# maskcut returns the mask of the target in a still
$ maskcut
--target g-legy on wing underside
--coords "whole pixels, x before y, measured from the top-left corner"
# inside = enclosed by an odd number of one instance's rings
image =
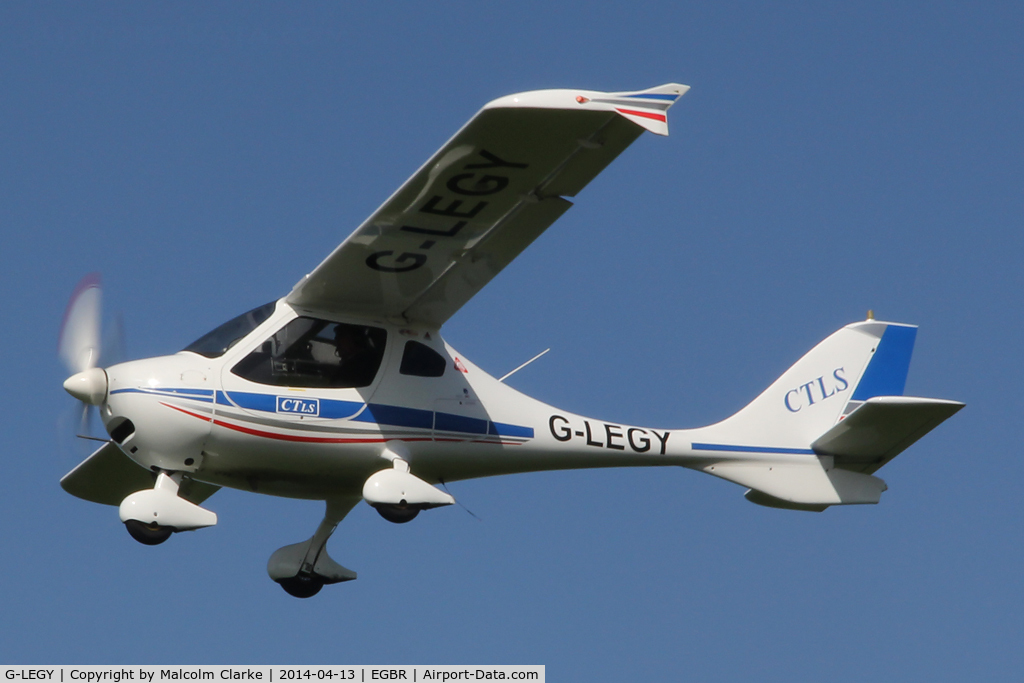
[[[566,90],[537,91],[505,97],[489,103],[307,277],[298,283],[288,297],[289,303],[313,310],[400,320],[438,328],[572,205],[565,197],[573,197],[646,129],[667,135],[666,111],[689,87],[670,84],[641,92],[618,93]]]

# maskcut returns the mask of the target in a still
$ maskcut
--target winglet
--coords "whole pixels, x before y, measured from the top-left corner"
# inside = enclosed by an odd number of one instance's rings
[[[674,83],[670,83],[641,91],[629,92],[609,93],[607,100],[601,100],[613,105],[618,113],[649,131],[659,135],[668,135],[667,110],[684,94],[689,90],[689,86]]]
[[[520,93],[503,97],[488,103],[483,109],[503,108],[586,109],[602,111],[613,111],[645,129],[659,135],[668,135],[667,110],[684,94],[689,90],[689,86],[675,83],[669,83],[642,91],[620,92],[613,93],[582,90],[543,90]]]

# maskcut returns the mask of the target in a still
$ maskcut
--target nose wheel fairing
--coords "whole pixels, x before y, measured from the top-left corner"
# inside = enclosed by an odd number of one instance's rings
[[[122,522],[133,520],[144,524],[167,528],[177,531],[187,531],[215,525],[217,521],[216,514],[184,499],[178,495],[182,477],[180,473],[169,474],[165,472],[159,472],[153,488],[135,492],[125,498],[119,506],[119,514]]]
[[[302,598],[311,597],[317,593],[323,585],[353,580],[357,578],[357,574],[334,561],[328,554],[325,546],[337,526],[362,498],[353,496],[327,500],[325,515],[312,538],[306,541],[282,547],[273,553],[268,562],[267,570],[270,578],[277,582],[291,595]]]

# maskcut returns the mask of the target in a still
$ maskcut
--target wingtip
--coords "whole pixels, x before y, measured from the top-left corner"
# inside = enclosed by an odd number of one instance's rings
[[[669,83],[640,91],[608,93],[609,102],[619,114],[654,134],[665,136],[669,135],[667,116],[668,109],[673,105],[689,90],[689,86],[676,83]]]

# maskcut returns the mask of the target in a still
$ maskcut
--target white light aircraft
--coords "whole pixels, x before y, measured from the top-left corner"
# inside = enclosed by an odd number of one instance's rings
[[[846,326],[822,341],[741,411],[719,423],[698,429],[655,429],[591,419],[546,405],[489,376],[441,339],[440,328],[454,313],[572,205],[568,201],[645,130],[667,136],[667,111],[689,87],[672,83],[640,92],[538,91],[506,96],[488,104],[288,295],[230,320],[177,354],[99,367],[99,279],[85,278],[67,308],[59,353],[73,374],[63,386],[86,406],[96,406],[110,439],[60,481],[66,492],[90,501],[116,506],[131,536],[145,544],[162,543],[173,533],[215,525],[218,515],[200,505],[222,486],[272,495],[326,501],[326,515],[310,539],[281,548],[271,555],[267,573],[293,596],[310,597],[326,585],[357,578],[329,556],[324,547],[337,525],[361,499],[391,522],[406,523],[423,511],[456,502],[438,483],[511,473],[594,467],[682,466],[743,485],[749,501],[771,507],[819,511],[833,505],[877,503],[887,485],[872,473],[964,406],[959,402],[902,396],[917,327],[869,319]]]

